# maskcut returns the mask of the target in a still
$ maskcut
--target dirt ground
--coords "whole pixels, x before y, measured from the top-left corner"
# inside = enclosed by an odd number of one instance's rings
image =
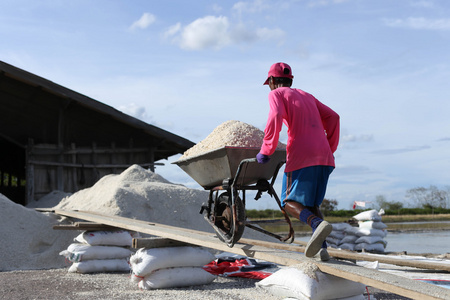
[[[202,300],[211,299],[218,300],[222,299],[233,300],[273,300],[281,298],[270,294],[263,289],[256,286],[256,280],[250,279],[217,277],[212,284],[200,286],[154,290],[140,290],[136,284],[130,282],[130,273],[111,273],[89,274],[68,273],[66,269],[52,269],[50,270],[36,270],[0,272],[0,299],[8,299],[33,300],[37,299],[48,300],[61,300],[65,299],[76,300],[101,299],[105,300],[116,299],[133,299],[137,300],[154,299],[163,299],[178,300],[183,299]],[[398,300],[410,299],[368,287],[371,299],[374,297],[379,300],[385,299]]]

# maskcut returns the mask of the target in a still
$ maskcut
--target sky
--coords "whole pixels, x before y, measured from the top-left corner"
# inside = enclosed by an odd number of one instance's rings
[[[340,144],[335,154],[336,168],[330,177],[326,198],[336,200],[340,209],[349,209],[355,201],[366,202],[369,208],[379,195],[389,201],[408,202],[406,191],[413,188],[435,186],[446,189],[450,184],[450,2],[446,0],[290,0],[210,1],[78,0],[68,1],[0,0],[0,60],[52,81],[196,143],[200,142],[218,126],[227,120],[240,120],[264,130],[268,114],[268,87],[263,85],[270,67],[274,62],[286,62],[292,67],[295,87],[309,92],[340,115],[341,125]],[[194,188],[203,189],[174,163],[180,156],[172,156],[155,170],[167,180]],[[249,209],[278,209],[273,198],[265,197],[257,201],[250,198],[245,206]],[[277,180],[275,185],[278,195],[282,192]],[[287,142],[285,128],[280,141]]]

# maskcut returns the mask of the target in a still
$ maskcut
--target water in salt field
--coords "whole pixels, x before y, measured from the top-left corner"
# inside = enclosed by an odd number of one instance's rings
[[[397,222],[396,227],[402,227],[402,225],[409,228],[413,226],[424,230],[412,231],[404,231],[406,232],[399,231],[389,232],[385,238],[387,242],[386,252],[398,252],[405,251],[410,254],[430,253],[437,254],[441,254],[450,253],[450,230],[433,230],[434,227],[449,224],[448,220],[443,222],[430,222],[398,223]],[[310,236],[295,237],[296,240],[305,241],[305,242],[309,240]]]
[[[385,239],[387,242],[387,246],[386,251],[392,252],[401,251],[407,251],[407,253],[430,253],[439,254],[450,253],[450,231],[444,231],[421,232],[399,233],[395,233],[389,232]]]

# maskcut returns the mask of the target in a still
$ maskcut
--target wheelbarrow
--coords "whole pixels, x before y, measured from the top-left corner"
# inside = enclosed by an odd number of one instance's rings
[[[204,215],[205,220],[213,227],[219,239],[231,247],[242,238],[245,226],[275,238],[286,243],[292,243],[294,239],[294,231],[289,217],[281,205],[280,200],[273,187],[279,170],[286,161],[286,150],[276,150],[267,164],[259,164],[255,157],[261,148],[245,147],[234,147],[226,146],[221,148],[174,162],[177,165],[206,190],[210,190],[208,201],[201,206],[200,214]],[[254,200],[258,200],[266,192],[275,199],[289,227],[289,233],[285,237],[268,231],[247,220],[245,208],[247,190],[257,191]]]

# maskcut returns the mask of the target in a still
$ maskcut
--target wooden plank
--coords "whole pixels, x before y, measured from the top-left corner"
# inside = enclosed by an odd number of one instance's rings
[[[76,222],[72,224],[55,225],[54,224],[53,229],[58,230],[72,230],[93,231],[114,231],[121,230],[121,228],[93,222]]]
[[[94,222],[75,222],[74,225],[79,228],[83,230],[94,231],[99,231],[103,230],[107,231],[122,230],[122,229],[117,227],[103,224],[101,224]]]
[[[194,246],[191,244],[187,243],[165,238],[157,237],[153,237],[149,238],[133,238],[132,243],[132,248],[138,249],[141,248],[158,248],[171,247],[190,246]]]
[[[450,272],[450,264],[443,264],[439,262],[435,262],[416,260],[399,259],[392,257],[388,257],[381,255],[374,255],[363,253],[358,253],[350,251],[328,248],[329,255],[339,259],[369,261],[377,261],[381,263],[390,264],[400,266],[440,271],[446,271]],[[257,245],[270,248],[281,249],[289,251],[304,252],[304,246],[308,243],[300,241],[294,241],[294,244],[297,244],[301,246],[296,246],[292,244],[277,243],[257,240],[245,239],[241,239],[240,242]],[[36,208],[36,210],[44,212],[54,212],[54,209],[42,209]],[[160,224],[159,224],[161,226],[165,226]]]
[[[70,163],[47,161],[30,160],[29,163],[31,165],[51,166],[58,167],[62,167],[83,168],[126,168],[130,166],[130,164],[97,164],[99,165],[93,164],[92,164]],[[162,166],[165,164],[163,163],[138,163],[138,165],[143,167],[158,166]]]
[[[54,225],[52,228],[52,229],[57,230],[80,230],[73,224],[66,224],[64,225]]]
[[[438,262],[434,262],[418,260],[411,260],[395,258],[391,256],[387,257],[383,255],[374,255],[363,253],[350,252],[350,251],[328,248],[328,251],[331,257],[350,260],[371,261],[377,261],[381,263],[390,264],[400,266],[411,267],[415,267],[415,268],[450,272],[450,264],[445,264]],[[297,246],[290,244],[282,244],[263,241],[244,239],[239,240],[253,244],[271,248],[276,248],[291,251],[297,251],[304,252],[304,247],[307,243],[296,243],[302,246]]]
[[[423,282],[405,278],[395,275],[361,267],[349,263],[332,260],[328,262],[322,262],[307,258],[303,255],[296,252],[270,248],[240,242],[235,244],[233,248],[229,248],[222,242],[217,239],[213,234],[149,222],[131,219],[118,216],[108,216],[93,212],[79,211],[54,210],[56,214],[100,223],[125,229],[162,237],[227,252],[229,252],[288,266],[298,264],[304,262],[308,262],[316,264],[322,272],[347,279],[413,299],[450,299],[450,290],[437,286]]]
[[[53,213],[56,211],[52,208],[35,208],[33,209],[39,212],[46,212]]]

